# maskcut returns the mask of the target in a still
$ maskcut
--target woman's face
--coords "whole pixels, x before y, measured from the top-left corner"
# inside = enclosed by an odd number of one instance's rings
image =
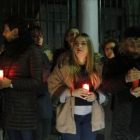
[[[74,53],[78,59],[79,62],[85,62],[88,54],[88,48],[87,43],[84,37],[80,36],[78,37],[77,37],[74,43],[73,48],[74,46],[73,51]]]
[[[36,44],[39,44],[37,45],[42,46],[43,42],[43,36],[41,32],[36,29],[37,30],[32,31],[31,34],[31,35]]]
[[[111,42],[109,43],[107,43],[105,47],[105,54],[108,59],[110,59],[114,57],[115,57],[114,51],[113,50],[115,46],[115,43]]]
[[[67,33],[66,41],[71,45],[72,48],[74,39],[75,38],[78,33],[79,35],[79,31],[77,29],[73,28]]]
[[[133,58],[137,58],[140,57],[140,41],[138,42],[139,41],[135,42],[134,40],[130,39],[128,39],[128,41],[127,39],[125,43],[124,41],[124,44],[126,47],[129,53]]]

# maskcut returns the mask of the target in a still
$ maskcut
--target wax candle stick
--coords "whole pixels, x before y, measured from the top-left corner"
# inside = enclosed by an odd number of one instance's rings
[[[0,80],[4,79],[3,78],[3,70],[0,70]]]
[[[132,82],[132,88],[134,89],[138,87],[139,87],[139,79]]]
[[[83,88],[88,90],[89,93],[89,84],[83,84]],[[88,93],[83,93],[86,94]],[[84,97],[86,96],[81,96]]]

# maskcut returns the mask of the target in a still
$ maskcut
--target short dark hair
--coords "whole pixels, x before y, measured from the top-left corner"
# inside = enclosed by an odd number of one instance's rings
[[[64,37],[63,48],[67,49],[65,50],[70,50],[71,48],[71,47],[68,42],[67,40],[66,42],[67,34],[73,29],[77,29],[78,31],[80,30],[76,27],[70,27],[65,33]]]
[[[29,32],[37,30],[42,33],[40,34],[43,34],[42,28],[40,26],[34,25],[29,28],[28,29]]]
[[[114,43],[115,45],[113,49],[113,51],[115,55],[116,56],[118,52],[118,40],[114,38],[110,38],[106,40],[104,41],[106,42],[104,42],[102,47],[104,52],[104,56],[105,54],[105,48],[108,43]]]
[[[12,30],[16,28],[18,29],[18,34],[19,36],[23,34],[27,31],[28,27],[27,29],[27,24],[25,20],[24,19],[17,16],[14,16],[10,17],[3,23],[8,25],[10,30]]]
[[[115,47],[118,43],[118,41],[114,38],[110,38],[106,40],[105,41],[103,45],[103,49],[105,49],[106,45],[109,43],[114,43],[115,45]]]

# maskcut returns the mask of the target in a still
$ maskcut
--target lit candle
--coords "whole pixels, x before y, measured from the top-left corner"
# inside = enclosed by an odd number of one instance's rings
[[[83,88],[88,90],[89,93],[89,84],[83,84]],[[88,93],[83,93],[86,94]],[[81,96],[84,97],[86,96]]]
[[[83,84],[83,88],[88,90],[89,92],[89,84]]]
[[[3,70],[0,70],[0,80],[4,79],[3,78]]]
[[[134,89],[138,87],[139,87],[139,79],[132,82],[132,88]]]

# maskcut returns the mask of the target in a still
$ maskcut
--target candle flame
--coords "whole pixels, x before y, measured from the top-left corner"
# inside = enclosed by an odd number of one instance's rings
[[[89,92],[89,84],[83,84],[83,88],[88,90]]]

